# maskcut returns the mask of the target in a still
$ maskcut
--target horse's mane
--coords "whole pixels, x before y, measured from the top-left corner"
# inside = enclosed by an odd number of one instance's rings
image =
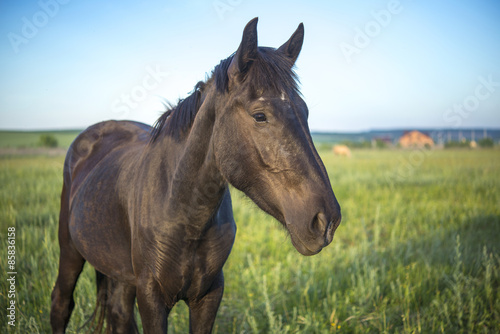
[[[151,142],[154,142],[164,130],[168,134],[178,138],[180,134],[184,132],[188,128],[190,128],[199,109],[201,104],[201,96],[205,83],[201,81],[196,84],[196,85],[192,93],[187,98],[179,100],[177,106],[168,105],[170,108],[159,117],[153,126],[151,133]]]
[[[291,59],[287,57],[282,53],[278,52],[273,48],[263,47],[259,47],[257,58],[253,60],[251,65],[246,73],[242,73],[242,82],[248,82],[251,92],[255,94],[261,94],[265,91],[279,94],[282,93],[289,94],[293,91],[298,93],[298,79],[293,69],[293,64]],[[215,69],[213,74],[215,78],[217,90],[220,92],[227,92],[229,84],[228,69],[235,54],[222,61]]]
[[[252,61],[252,64],[246,72],[242,74],[241,80],[249,84],[250,91],[253,96],[259,96],[264,92],[281,93],[289,95],[293,92],[299,93],[298,84],[298,79],[293,69],[293,63],[288,57],[272,48],[263,47],[259,47],[258,57]],[[176,106],[169,105],[169,109],[161,115],[155,123],[151,132],[151,142],[155,142],[161,133],[165,133],[175,138],[179,138],[186,131],[191,128],[197,113],[201,105],[202,95],[206,82],[199,81],[196,85],[193,91],[187,98],[179,100]],[[216,89],[219,93],[226,94],[229,90],[229,84],[228,69],[235,55],[235,53],[220,62],[213,70],[211,78],[215,78]]]

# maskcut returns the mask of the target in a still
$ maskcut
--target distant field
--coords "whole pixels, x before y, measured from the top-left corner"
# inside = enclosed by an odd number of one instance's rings
[[[0,131],[0,148],[34,148],[39,147],[40,136],[46,134],[52,135],[57,139],[58,143],[58,147],[64,148],[68,148],[73,140],[80,132],[80,130],[70,130],[68,131],[46,131],[34,132],[12,131]]]
[[[216,322],[214,333],[500,333],[500,150],[384,151],[368,150],[354,151],[351,159],[335,157],[328,149],[320,152],[331,177],[333,188],[342,207],[343,219],[332,244],[314,257],[303,257],[297,252],[278,223],[260,211],[238,192],[233,191],[234,212],[238,227],[237,238],[231,255],[224,269],[226,280],[225,294]],[[2,274],[6,273],[6,232],[8,227],[16,227],[17,263],[17,326],[11,333],[49,333],[50,293],[56,278],[58,253],[57,229],[63,157],[0,157],[0,262]],[[76,289],[76,306],[67,333],[76,333],[93,311],[95,301],[94,272],[87,264]],[[169,316],[169,333],[188,333],[188,315],[186,306],[180,303]],[[0,281],[1,333],[6,333],[7,280]]]

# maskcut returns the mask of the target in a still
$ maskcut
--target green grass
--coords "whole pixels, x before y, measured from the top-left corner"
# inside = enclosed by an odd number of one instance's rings
[[[58,146],[64,148],[68,148],[74,139],[81,130],[68,130],[66,131],[41,131],[37,132],[11,131],[0,131],[0,148],[34,148],[40,146],[40,136],[45,135],[50,135],[54,136],[57,140]]]
[[[335,157],[328,151],[321,152],[330,175],[335,193],[342,207],[343,219],[332,244],[314,257],[303,257],[295,250],[283,229],[239,193],[233,191],[233,201],[238,230],[236,242],[224,269],[226,280],[225,294],[217,316],[215,333],[500,333],[500,150],[390,151],[354,151],[351,159]],[[17,228],[17,324],[12,333],[49,333],[50,293],[56,277],[58,252],[57,228],[63,157],[5,157],[0,160],[0,261],[2,277],[6,274],[6,234],[8,225]],[[76,289],[76,307],[67,332],[74,334],[92,313],[95,301],[94,272],[87,264]],[[186,333],[188,329],[188,315],[186,306],[180,302],[169,316],[170,333]],[[1,316],[5,320],[7,281],[2,279],[0,285]],[[5,332],[6,322],[1,320],[0,332]]]

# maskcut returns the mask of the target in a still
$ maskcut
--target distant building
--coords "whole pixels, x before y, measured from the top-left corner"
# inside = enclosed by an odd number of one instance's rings
[[[426,134],[418,131],[408,131],[399,139],[399,143],[402,148],[420,148],[427,147],[431,148],[434,147],[434,142],[432,138]]]

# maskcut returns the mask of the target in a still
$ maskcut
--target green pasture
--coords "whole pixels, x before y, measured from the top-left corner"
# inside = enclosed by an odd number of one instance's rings
[[[28,131],[27,132],[21,131],[0,131],[0,148],[36,148],[41,145],[40,140],[41,136],[46,135],[52,136],[56,139],[58,143],[58,147],[66,148],[70,146],[71,143],[80,131],[81,130],[69,130],[65,131],[40,131],[36,132]]]
[[[263,213],[240,193],[232,190],[235,216],[238,227],[236,243],[224,269],[226,281],[225,293],[216,322],[214,333],[500,333],[500,150],[445,150],[427,151],[367,150],[353,151],[352,159],[336,157],[327,149],[321,153],[329,173],[335,193],[342,207],[343,220],[331,245],[314,257],[303,257],[293,247],[286,233],[277,222]],[[0,158],[0,270],[2,277],[0,284],[1,333],[49,333],[50,294],[56,277],[58,253],[57,230],[63,156],[51,157],[11,156]],[[67,332],[76,334],[93,311],[95,299],[94,272],[87,264],[76,289],[76,306]],[[17,270],[16,327],[11,329],[6,322],[7,288],[7,228],[16,226]],[[180,302],[169,316],[169,333],[188,333],[188,315],[186,306]]]

